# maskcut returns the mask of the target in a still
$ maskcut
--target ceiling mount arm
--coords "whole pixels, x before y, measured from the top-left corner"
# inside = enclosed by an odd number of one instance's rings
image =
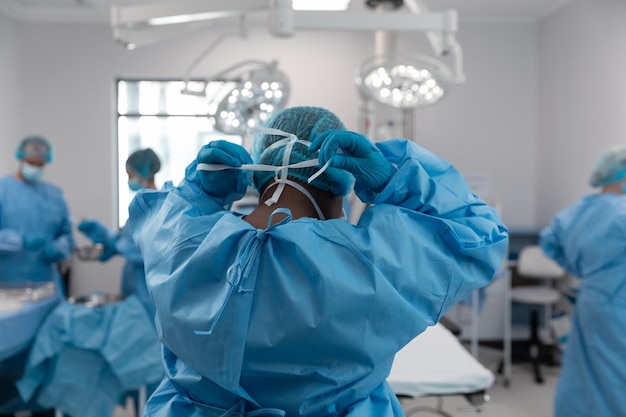
[[[191,90],[188,87],[191,71],[211,52],[227,37],[239,35],[243,39],[247,39],[247,31],[245,27],[245,15],[240,15],[240,21],[239,30],[237,31],[223,33],[219,36],[200,53],[187,69],[184,75],[183,82],[184,80],[184,87],[181,91],[181,94],[204,96],[204,90],[206,87],[206,79],[204,82],[204,87],[201,91]]]

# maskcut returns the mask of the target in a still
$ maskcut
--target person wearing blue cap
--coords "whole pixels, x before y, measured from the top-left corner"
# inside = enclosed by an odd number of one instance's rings
[[[53,161],[53,150],[48,140],[40,136],[27,136],[20,141],[15,154],[19,163],[17,171],[0,179],[0,282],[55,282],[59,298],[65,295],[65,291],[57,263],[69,259],[75,248],[69,210],[63,192],[59,187],[42,180],[45,166]],[[12,407],[17,411],[21,408],[33,410],[35,415],[47,416],[54,415],[54,411],[44,411],[34,404],[23,404],[14,385],[15,379],[23,370],[30,344],[11,356],[0,361],[0,416]],[[3,333],[0,338],[12,337]]]
[[[148,286],[156,306],[156,323],[163,346],[166,377],[147,402],[144,416],[308,416],[381,417],[404,416],[402,408],[386,381],[395,353],[475,289],[489,284],[507,252],[508,232],[495,210],[475,195],[455,167],[411,141],[399,139],[373,144],[365,136],[347,130],[335,114],[324,108],[303,106],[281,110],[258,129],[251,157],[241,146],[220,139],[205,145],[187,168],[184,180],[175,188],[138,194],[131,203],[129,222],[144,258]],[[348,222],[342,214],[342,199],[353,189],[364,203],[370,204],[356,225]],[[260,193],[259,205],[246,215],[228,209],[243,196],[249,183]]]
[[[70,258],[75,248],[69,210],[62,190],[58,187],[42,180],[44,169],[53,159],[52,147],[46,139],[40,136],[27,136],[19,144],[15,154],[20,164],[16,173],[0,178],[0,281],[25,281],[42,282],[52,281],[56,283],[60,292],[64,292],[60,274],[57,267],[57,263]]]
[[[97,220],[84,220],[79,223],[78,229],[89,238],[92,242],[102,244],[104,249],[102,255],[98,258],[102,262],[107,262],[113,255],[121,254],[126,260],[122,271],[121,288],[121,293],[126,296],[133,294],[139,298],[151,317],[154,315],[154,307],[146,287],[143,260],[138,248],[132,239],[129,228],[125,226],[120,230],[116,231],[105,226]],[[161,167],[160,159],[152,149],[146,148],[135,151],[127,158],[126,169],[128,176],[128,185],[131,190],[138,191],[143,189],[150,190],[156,190],[155,177]]]
[[[154,317],[154,305],[146,286],[143,258],[131,235],[130,230],[127,224],[118,231],[107,227],[97,220],[90,219],[81,221],[78,226],[78,230],[85,234],[92,242],[103,244],[103,251],[98,260],[105,262],[115,255],[122,255],[125,259],[121,279],[121,294],[127,297],[133,295],[140,301],[150,318]],[[156,190],[155,177],[161,167],[161,163],[157,154],[150,147],[132,152],[126,161],[126,169],[129,189],[133,191],[150,190]],[[138,391],[134,390],[128,393],[133,400],[136,412],[140,408]],[[149,394],[156,388],[156,384],[148,384],[145,391]]]
[[[589,184],[600,191],[585,196],[571,206],[557,213],[549,225],[540,232],[540,244],[542,249],[571,275],[580,279],[572,320],[572,325],[563,356],[561,370],[555,394],[554,417],[584,416],[605,417],[623,415],[626,407],[626,363],[623,356],[626,348],[626,221],[626,146],[617,146],[606,151],[600,156],[592,172]]]

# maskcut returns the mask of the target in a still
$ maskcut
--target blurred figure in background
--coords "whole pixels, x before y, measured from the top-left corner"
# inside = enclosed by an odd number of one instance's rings
[[[133,241],[129,229],[126,225],[119,231],[115,231],[105,226],[97,220],[85,220],[78,225],[78,229],[92,241],[103,245],[103,253],[98,259],[102,262],[107,262],[113,255],[120,254],[126,259],[122,272],[121,287],[121,293],[126,296],[133,294],[137,296],[145,307],[152,318],[154,314],[154,308],[146,287],[143,259],[137,246]],[[136,191],[143,189],[156,189],[155,176],[161,167],[160,159],[152,149],[147,148],[133,152],[126,161],[126,169],[128,176],[128,185],[131,190]]]
[[[573,316],[571,329],[563,359],[562,368],[555,395],[555,417],[606,417],[623,415],[626,408],[626,363],[623,356],[626,351],[626,197],[626,147],[622,146],[608,150],[600,157],[591,175],[590,186],[599,188],[599,192],[585,196],[572,206],[558,213],[550,225],[541,232],[540,243],[544,252],[571,274],[581,279]]]
[[[0,178],[0,282],[18,283],[23,282],[55,282],[58,295],[63,296],[66,290],[63,286],[57,263],[70,258],[75,248],[69,211],[64,195],[60,188],[42,180],[45,166],[53,160],[53,151],[49,141],[40,136],[26,136],[19,144],[16,150],[16,155],[19,165],[16,173]],[[13,383],[22,374],[27,356],[30,349],[30,344],[25,344],[20,351],[9,353],[0,351],[0,405],[0,417],[4,413],[11,415],[16,410],[31,410],[33,416],[54,416],[54,410],[43,410],[35,404],[23,404]],[[17,334],[0,334],[0,338],[14,338],[18,340],[23,337],[22,328],[16,328]],[[38,309],[33,315],[33,320],[39,320],[41,316]],[[54,304],[46,303],[45,311],[51,309]]]
[[[103,253],[98,259],[102,262],[107,262],[113,255],[121,254],[126,260],[122,270],[121,285],[121,294],[127,297],[133,295],[137,297],[149,315],[150,319],[153,319],[155,310],[153,302],[148,292],[145,279],[144,264],[141,253],[132,238],[128,222],[121,230],[116,231],[105,226],[97,220],[84,220],[78,225],[78,229],[94,243],[103,244]],[[156,153],[150,147],[133,152],[126,161],[126,171],[128,175],[128,185],[131,191],[139,191],[145,189],[156,190],[155,176],[161,168],[161,162]],[[138,391],[134,390],[127,394],[134,399],[135,413],[137,416],[141,407]],[[146,385],[147,396],[151,394],[159,383]]]
[[[18,172],[0,179],[0,281],[19,282],[29,281],[38,282],[52,281],[57,283],[59,291],[64,292],[56,263],[70,258],[75,248],[69,210],[61,188],[41,180],[45,166],[52,161],[53,154],[51,144],[41,136],[28,136],[21,141],[16,151],[16,156],[19,161]]]

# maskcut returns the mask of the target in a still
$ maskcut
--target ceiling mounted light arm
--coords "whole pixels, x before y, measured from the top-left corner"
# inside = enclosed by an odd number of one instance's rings
[[[308,11],[294,10],[290,0],[176,0],[156,4],[132,6],[112,6],[111,25],[114,30],[139,30],[146,27],[163,26],[202,21],[206,22],[236,16],[246,15],[252,12],[268,12],[270,33],[277,36],[291,36],[295,30],[307,30],[368,31],[385,30],[401,32],[408,31],[455,33],[457,29],[456,11],[452,10],[443,12],[398,13],[394,11],[387,11],[378,13],[349,11]]]
[[[187,69],[184,75],[184,87],[181,91],[181,94],[204,96],[207,80],[204,81],[204,85],[202,90],[190,90],[189,87],[190,75],[193,69],[227,37],[239,35],[243,39],[247,38],[247,32],[245,26],[245,16],[241,15],[240,18],[240,23],[239,30],[235,32],[226,32],[219,36],[200,53]],[[216,78],[212,78],[208,80],[213,80]]]
[[[261,11],[267,9],[267,0],[178,0],[174,1],[164,1],[157,3],[129,6],[111,6],[111,26],[115,28],[135,28],[143,26],[160,26],[205,20],[213,20],[237,16],[254,11]]]
[[[144,27],[140,29],[132,29],[121,27],[114,27],[112,30],[114,40],[122,45],[129,50],[133,50],[139,47],[147,46],[164,41],[177,38],[196,30],[203,29],[212,26],[214,22],[206,21],[189,22],[183,25],[173,25],[165,27]]]
[[[114,40],[122,44],[128,49],[135,49],[135,47],[162,41],[187,33],[193,30],[208,27],[214,24],[216,20],[222,20],[230,18],[245,17],[249,12],[264,11],[267,7],[267,0],[176,0],[157,3],[129,6],[111,6],[110,21]]]
[[[426,36],[435,54],[440,57],[450,56],[453,61],[451,78],[449,81],[453,83],[461,83],[465,81],[465,77],[463,70],[462,50],[460,45],[456,39],[455,35],[458,30],[458,14],[456,10],[448,10],[445,14],[447,22],[443,24],[440,30],[432,30],[426,31]],[[404,0],[404,4],[413,14],[418,15],[431,12],[424,0]]]

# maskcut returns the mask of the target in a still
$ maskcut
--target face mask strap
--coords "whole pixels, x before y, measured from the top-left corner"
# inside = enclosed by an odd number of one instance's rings
[[[277,203],[287,184],[296,189],[307,197],[314,207],[319,219],[325,220],[325,217],[312,195],[303,187],[299,184],[288,179],[288,175],[289,169],[306,168],[319,166],[319,161],[317,158],[295,163],[290,165],[289,162],[293,148],[296,142],[300,143],[307,147],[310,146],[311,142],[299,139],[295,134],[288,133],[278,129],[263,127],[255,127],[248,130],[249,133],[261,133],[270,135],[281,136],[285,138],[277,141],[266,148],[263,152],[264,153],[270,150],[285,146],[281,166],[276,166],[260,164],[243,164],[239,167],[234,167],[223,164],[215,164],[201,163],[197,164],[196,170],[212,171],[216,171],[228,169],[233,169],[257,171],[275,171],[274,182],[266,187],[266,191],[275,184],[278,184],[271,197],[264,202],[267,206],[271,206]],[[328,162],[308,178],[307,182],[310,183],[323,174],[328,167],[330,162]]]

